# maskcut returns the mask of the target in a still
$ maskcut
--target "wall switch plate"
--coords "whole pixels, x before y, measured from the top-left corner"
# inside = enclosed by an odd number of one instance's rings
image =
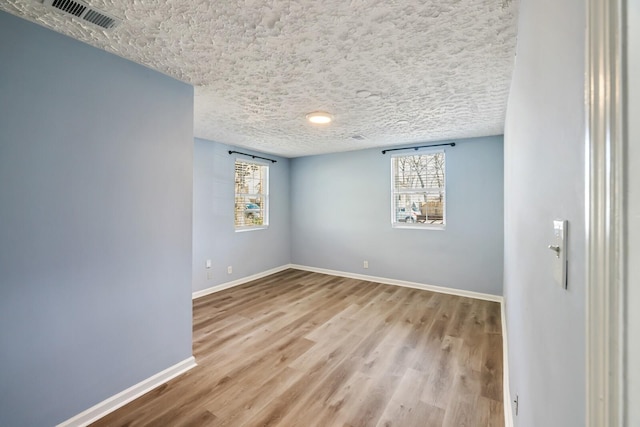
[[[554,234],[553,243],[547,247],[553,251],[553,259],[552,264],[554,281],[565,290],[567,287],[567,247],[566,249],[567,241],[567,220],[553,220],[553,226]]]
[[[228,266],[227,268],[227,272],[228,274],[232,274],[233,271],[232,266]]]
[[[205,265],[206,268],[209,269],[212,267],[212,261],[211,259],[207,259]]]
[[[369,268],[369,264],[368,261],[365,260],[363,263],[363,268],[367,269]]]

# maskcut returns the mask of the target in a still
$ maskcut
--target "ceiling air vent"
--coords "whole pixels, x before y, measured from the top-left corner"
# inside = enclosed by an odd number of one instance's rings
[[[43,4],[66,13],[80,18],[83,20],[98,26],[104,29],[110,29],[115,27],[120,21],[120,20],[106,13],[77,0],[40,0]]]

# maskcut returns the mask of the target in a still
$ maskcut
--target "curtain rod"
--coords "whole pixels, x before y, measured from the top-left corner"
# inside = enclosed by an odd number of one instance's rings
[[[440,146],[449,146],[453,147],[457,144],[454,142],[450,142],[452,143],[433,144],[414,147],[394,148],[390,149],[382,150],[383,155],[390,151],[407,150],[414,149],[412,150],[417,150],[421,148],[435,147]]]
[[[234,154],[238,154],[251,157],[254,159],[256,159],[256,158],[265,160],[270,161],[273,163],[275,163],[278,161],[276,160],[259,156],[241,152],[235,151],[228,151],[229,155]]]

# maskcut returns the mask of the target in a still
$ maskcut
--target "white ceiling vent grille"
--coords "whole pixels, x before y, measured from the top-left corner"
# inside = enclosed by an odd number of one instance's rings
[[[106,13],[77,0],[40,0],[43,4],[66,13],[80,18],[88,22],[98,26],[104,29],[109,29],[113,28],[120,23],[120,20]]]

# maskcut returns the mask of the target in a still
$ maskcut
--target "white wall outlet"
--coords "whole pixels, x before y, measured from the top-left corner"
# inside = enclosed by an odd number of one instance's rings
[[[363,260],[363,268],[368,269],[369,267],[369,263],[366,259],[364,262]]]
[[[207,274],[207,280],[212,280],[213,278],[213,273],[210,271],[208,271]]]
[[[211,259],[207,259],[205,263],[205,268],[210,269],[212,266],[212,261]]]
[[[227,268],[227,272],[228,274],[232,274],[233,271],[232,266],[228,266]]]

